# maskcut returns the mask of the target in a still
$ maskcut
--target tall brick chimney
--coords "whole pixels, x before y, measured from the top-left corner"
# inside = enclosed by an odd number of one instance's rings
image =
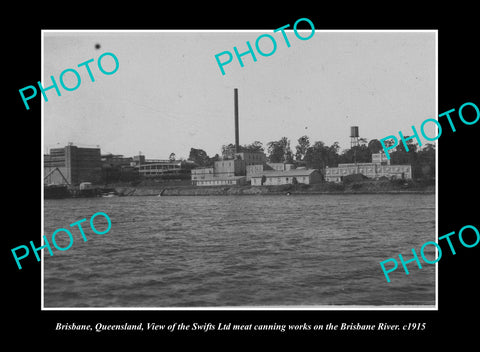
[[[234,108],[235,128],[235,153],[239,153],[240,149],[239,144],[239,131],[238,102],[238,89],[236,88],[234,88]]]

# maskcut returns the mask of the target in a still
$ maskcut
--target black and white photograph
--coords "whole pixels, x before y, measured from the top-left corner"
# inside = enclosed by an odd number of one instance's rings
[[[362,31],[318,31],[307,29],[223,31],[43,31],[43,86],[58,84],[44,92],[48,99],[43,106],[44,232],[48,237],[61,227],[70,231],[56,231],[52,253],[45,252],[42,261],[43,309],[68,308],[174,308],[249,309],[436,308],[436,265],[411,260],[425,242],[436,240],[436,144],[415,133],[425,119],[437,116],[437,32],[432,30]],[[424,126],[426,136],[437,135],[435,123]],[[433,262],[435,246],[428,246],[423,255]],[[393,135],[399,140],[395,147],[380,139]],[[405,268],[398,256],[404,255]]]
[[[474,7],[458,3],[424,9],[417,4],[377,7],[372,4],[341,5],[335,10],[322,3],[268,4],[269,12],[260,12],[260,4],[241,3],[181,4],[180,12],[171,4],[112,4],[56,8],[52,3],[36,12],[26,4],[13,13],[17,23],[6,36],[5,124],[4,187],[6,191],[4,249],[6,310],[3,332],[7,343],[22,349],[44,345],[51,349],[75,346],[126,348],[131,341],[137,348],[192,347],[199,349],[217,347],[268,346],[293,340],[296,351],[305,346],[363,348],[381,344],[429,347],[450,342],[468,343],[478,330],[476,278],[480,237],[477,200],[480,192],[476,169],[480,109],[476,45],[478,33]]]

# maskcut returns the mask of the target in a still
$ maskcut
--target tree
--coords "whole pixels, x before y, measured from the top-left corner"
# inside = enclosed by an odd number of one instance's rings
[[[232,159],[234,158],[235,150],[235,145],[232,143],[230,143],[226,145],[222,145],[221,151],[223,160],[224,159]]]
[[[379,153],[382,149],[383,151],[383,147],[381,143],[378,139],[372,139],[368,144],[368,148],[372,154]]]
[[[327,164],[328,156],[328,149],[323,142],[317,140],[314,145],[308,148],[307,149],[304,159],[307,168],[319,169],[320,170],[324,169]]]
[[[339,161],[339,157],[338,152],[340,148],[339,143],[335,142],[330,146],[326,146],[324,142],[320,141],[316,141],[312,146],[307,149],[304,159],[306,168],[312,168],[322,170],[329,166],[337,166]]]
[[[310,147],[310,143],[309,138],[306,134],[298,139],[298,145],[294,148],[296,148],[295,160],[300,161],[304,159],[306,153],[308,148]]]
[[[436,164],[435,155],[435,147],[432,143],[427,143],[423,149],[416,152],[416,157],[412,166],[412,173],[415,178],[431,179],[435,179],[435,168]]]
[[[176,156],[175,153],[172,152],[169,156],[169,161],[174,162],[176,160]]]
[[[282,162],[283,160],[284,151],[281,144],[277,141],[274,141],[267,143],[268,159],[270,162],[275,163]]]
[[[340,155],[339,160],[340,163],[371,163],[371,152],[369,148],[365,145],[361,145],[359,146],[355,146],[351,148],[346,150]]]
[[[293,163],[293,154],[290,147],[290,142],[288,138],[286,137],[282,137],[279,141],[283,149],[283,162],[288,163]]]
[[[218,153],[216,154],[215,155],[215,156],[210,158],[208,164],[208,166],[213,166],[216,161],[220,161],[221,159]]]
[[[333,167],[333,166],[337,166],[339,161],[339,155],[338,153],[340,149],[339,143],[338,142],[334,142],[331,146],[327,148],[327,153],[326,166]]]
[[[338,152],[340,149],[339,142],[335,141],[329,148],[330,148],[331,152],[334,152],[332,153],[338,154]]]
[[[292,152],[290,148],[290,142],[287,137],[283,137],[278,141],[274,141],[267,143],[268,158],[270,162],[275,163],[285,162],[286,163],[293,163],[293,156]]]
[[[242,151],[247,152],[264,152],[264,148],[262,143],[260,141],[256,141],[249,145],[243,145],[245,146],[241,147]]]
[[[414,140],[410,140],[406,141],[408,149],[408,153],[402,140],[401,139],[396,147],[394,152],[390,152],[390,158],[391,164],[412,164],[412,174],[415,174],[415,179],[419,174],[414,169],[413,165],[416,164],[417,155],[416,150],[417,152],[417,145]],[[409,136],[404,136],[405,139],[409,138]]]
[[[201,167],[205,167],[210,166],[210,159],[207,154],[204,150],[200,149],[191,148],[188,160],[190,160],[197,164],[197,165]]]
[[[406,142],[408,148],[408,152],[412,151],[415,152],[417,151],[418,147],[418,145],[416,141],[412,139],[406,140],[411,137],[410,136],[406,136],[403,138],[407,141]],[[399,140],[398,144],[395,149],[397,151],[403,151],[407,152],[404,144],[402,140]]]
[[[260,141],[256,141],[251,144],[247,145],[239,146],[239,152],[264,152],[264,148],[262,143]],[[224,159],[234,159],[235,153],[235,145],[232,143],[230,143],[226,145],[222,145],[221,151],[223,160]]]

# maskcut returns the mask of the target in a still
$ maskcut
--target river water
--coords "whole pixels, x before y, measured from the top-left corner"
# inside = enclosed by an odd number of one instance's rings
[[[410,274],[406,275],[401,266],[389,276],[392,281],[388,284],[378,262],[403,254],[406,260],[412,258],[412,247],[418,251],[426,241],[435,241],[435,195],[361,195],[224,196],[156,197],[128,197],[45,200],[44,207],[45,234],[49,240],[57,228],[69,228],[74,238],[72,248],[62,252],[53,248],[54,257],[44,252],[44,308],[63,307],[223,307],[370,306],[435,305],[435,265],[422,264],[421,271],[414,262],[408,264]],[[89,218],[98,211],[107,213],[111,220],[111,230],[103,235],[95,234],[90,228]],[[82,225],[88,242],[84,242],[77,226],[69,227],[71,223],[84,218],[88,219]],[[55,239],[58,245],[66,247],[70,241],[64,232],[59,232]],[[107,229],[107,222],[101,215],[93,221],[99,232]],[[432,260],[435,254],[427,251],[434,246],[427,246],[426,256]]]

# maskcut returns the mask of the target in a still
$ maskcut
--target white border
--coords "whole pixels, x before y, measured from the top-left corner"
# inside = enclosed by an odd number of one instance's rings
[[[269,306],[265,307],[255,306],[248,306],[192,307],[86,307],[79,308],[73,307],[60,307],[48,308],[44,306],[44,254],[42,249],[41,256],[41,311],[48,311],[142,311],[347,311],[438,311],[439,300],[438,291],[438,260],[435,264],[435,306],[413,305],[363,306],[353,305],[347,305],[337,306],[333,305],[319,306]],[[206,33],[221,32],[233,33],[240,32],[265,32],[267,29],[253,30],[246,30],[242,29],[234,30],[49,30],[41,29],[41,79],[44,80],[44,33],[125,33],[175,33],[198,32]],[[388,32],[401,33],[435,33],[435,116],[438,121],[438,29],[422,30],[403,29],[395,30],[320,30],[315,28],[315,31],[323,33],[345,33],[349,32],[362,33]],[[43,187],[44,169],[44,106],[45,102],[41,99],[41,152],[41,197],[41,233],[44,233],[44,191]],[[435,160],[435,225],[436,240],[438,244],[438,138],[435,142],[436,155]],[[44,245],[42,235],[40,244]],[[310,30],[297,30],[301,32]],[[438,258],[437,248],[435,254]],[[291,28],[285,31],[293,31]]]

